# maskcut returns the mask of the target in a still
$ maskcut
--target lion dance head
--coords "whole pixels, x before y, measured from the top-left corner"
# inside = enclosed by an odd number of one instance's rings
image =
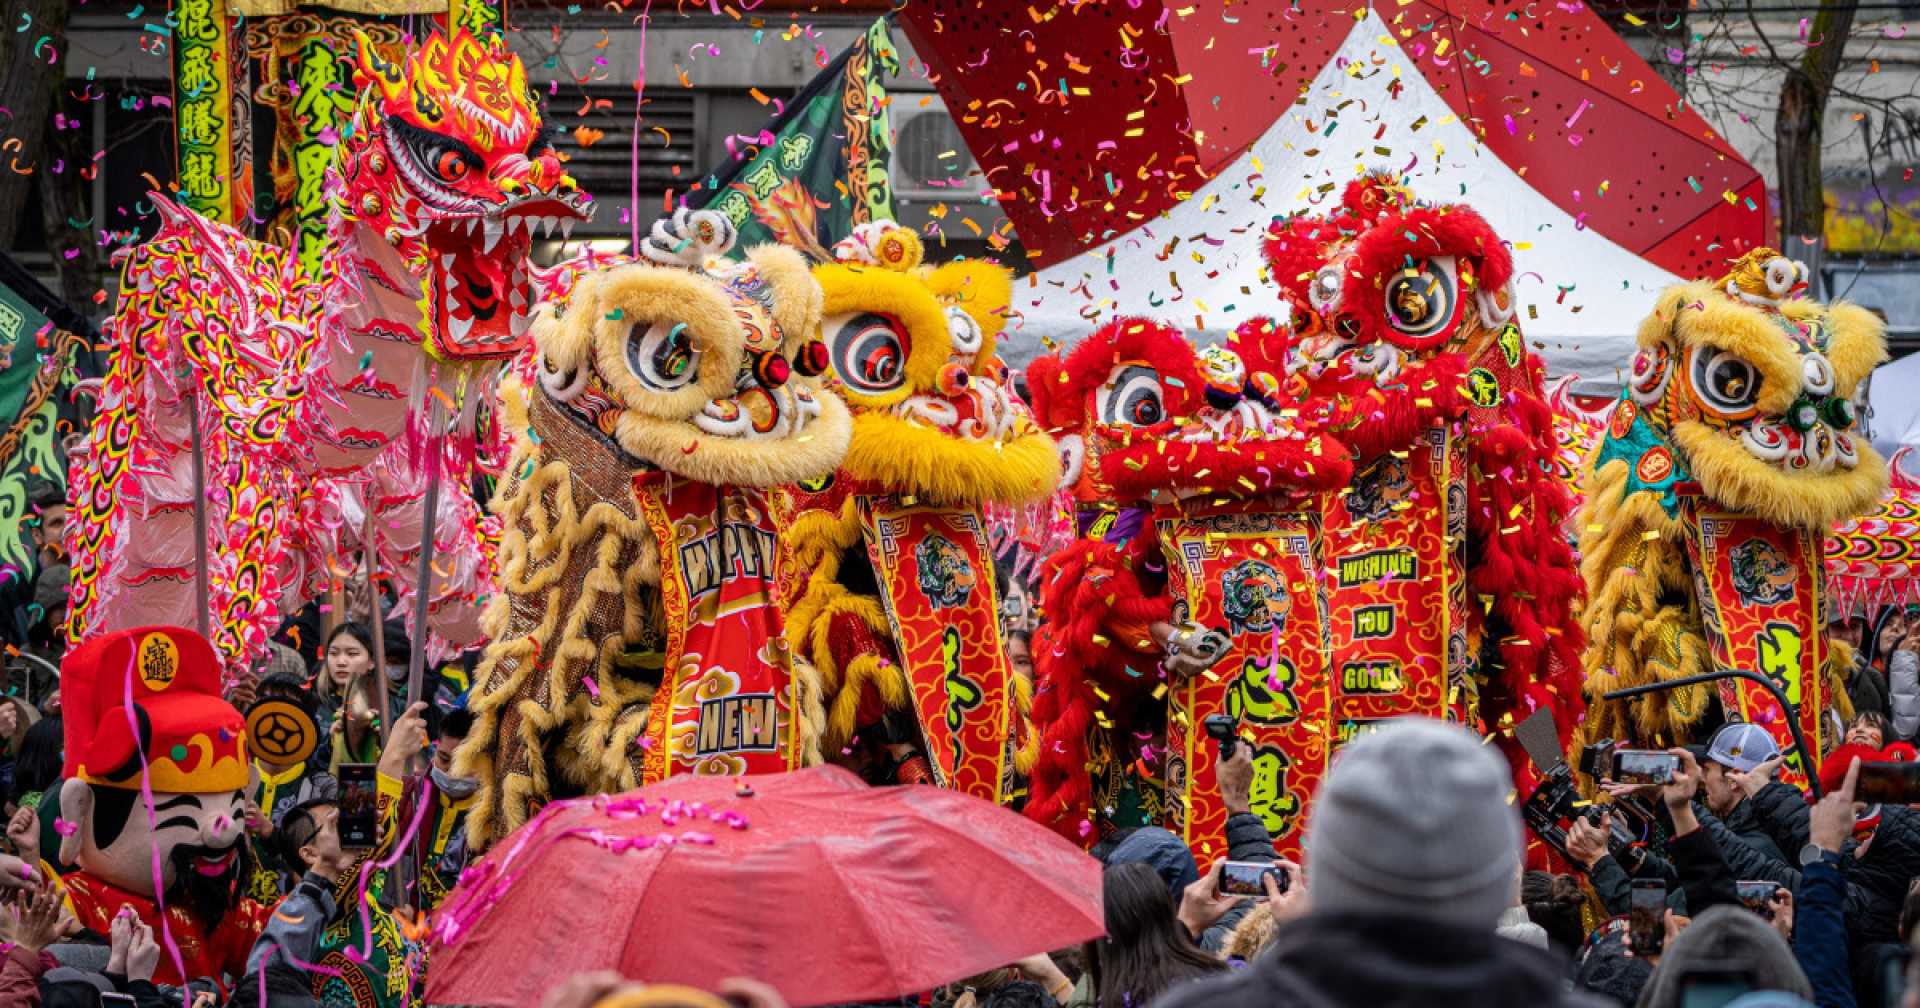
[[[1857,419],[1854,397],[1869,372],[1886,358],[1883,322],[1862,307],[1842,302],[1824,305],[1802,298],[1807,268],[1763,247],[1745,254],[1722,278],[1673,286],[1661,293],[1652,315],[1641,323],[1625,396],[1611,421],[1614,432],[1629,431],[1641,422],[1672,452],[1673,476],[1690,476],[1719,504],[1790,527],[1819,528],[1866,510],[1884,491],[1889,477],[1886,464],[1854,429]]]
[[[995,352],[1011,296],[1011,275],[1006,268],[982,260],[961,260],[934,267],[923,265],[923,247],[914,231],[886,220],[860,226],[832,249],[834,261],[815,266],[814,275],[824,291],[823,341],[829,382],[854,411],[854,435],[844,468],[854,479],[894,492],[947,504],[985,503],[1021,504],[1048,496],[1059,482],[1054,445],[1012,393]]]
[[[1079,500],[1130,503],[1205,496],[1253,497],[1295,489],[1322,490],[1344,485],[1352,472],[1345,447],[1328,435],[1296,426],[1275,396],[1275,381],[1264,372],[1252,374],[1234,351],[1218,346],[1199,353],[1176,328],[1140,318],[1122,318],[1104,325],[1063,356],[1041,357],[1029,365],[1028,378],[1038,417],[1056,433],[1066,468],[1065,480]]]
[[[1517,362],[1526,355],[1514,317],[1513,264],[1509,250],[1485,219],[1466,205],[1426,203],[1385,175],[1368,175],[1347,185],[1340,204],[1325,214],[1299,214],[1271,224],[1263,246],[1271,277],[1292,311],[1286,326],[1260,318],[1240,327],[1232,344],[1252,365],[1289,378],[1289,392],[1343,437],[1365,460],[1410,441],[1418,427],[1459,416],[1467,408],[1465,362],[1494,340]]]

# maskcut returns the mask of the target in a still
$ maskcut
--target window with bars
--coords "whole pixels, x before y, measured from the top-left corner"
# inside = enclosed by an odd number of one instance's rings
[[[556,147],[568,157],[567,170],[585,190],[610,204],[625,204],[636,182],[643,208],[657,208],[666,189],[685,190],[697,176],[695,167],[700,96],[677,88],[648,88],[638,123],[638,145],[635,149],[634,93],[628,86],[557,95],[547,101],[547,114]],[[594,230],[619,228],[615,221],[595,219]]]

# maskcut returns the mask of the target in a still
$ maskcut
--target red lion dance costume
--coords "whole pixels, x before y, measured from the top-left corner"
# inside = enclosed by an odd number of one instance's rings
[[[1235,343],[1255,366],[1283,372],[1317,425],[1332,431],[1354,451],[1355,477],[1346,491],[1323,499],[1336,720],[1342,741],[1379,719],[1412,713],[1451,718],[1496,736],[1520,768],[1512,728],[1536,709],[1551,710],[1563,745],[1581,717],[1581,636],[1573,614],[1583,584],[1563,528],[1572,502],[1550,469],[1556,442],[1539,359],[1527,350],[1517,322],[1510,250],[1481,216],[1463,205],[1418,203],[1406,189],[1374,175],[1351,183],[1332,213],[1275,221],[1264,245],[1273,277],[1295,311],[1290,333],[1262,319],[1242,327]]]
[[[1351,474],[1344,446],[1281,421],[1272,378],[1249,375],[1236,354],[1217,348],[1198,355],[1177,330],[1140,319],[1121,319],[1100,329],[1063,358],[1040,358],[1027,372],[1037,414],[1059,437],[1078,508],[1079,541],[1049,560],[1041,592],[1046,621],[1035,636],[1035,726],[1043,732],[1026,814],[1078,840],[1092,841],[1097,821],[1107,826],[1163,823],[1203,853],[1216,849],[1227,820],[1212,783],[1216,748],[1200,727],[1210,714],[1233,717],[1254,751],[1253,809],[1284,846],[1296,846],[1301,813],[1328,756],[1324,616],[1314,584],[1318,569],[1318,508],[1309,495],[1344,485]]]

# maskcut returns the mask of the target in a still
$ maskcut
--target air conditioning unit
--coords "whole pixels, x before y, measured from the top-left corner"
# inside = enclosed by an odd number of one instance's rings
[[[895,198],[903,202],[961,204],[978,203],[991,189],[940,96],[894,93],[889,115],[894,134],[894,150],[890,172]]]

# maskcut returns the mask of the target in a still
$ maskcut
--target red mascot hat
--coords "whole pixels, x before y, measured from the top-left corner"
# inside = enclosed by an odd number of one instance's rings
[[[101,786],[127,788],[140,787],[141,751],[152,791],[182,794],[220,793],[243,789],[249,781],[241,713],[220,696],[221,674],[217,653],[206,639],[185,627],[157,626],[124,630],[94,638],[68,654],[62,668],[65,757],[63,776]]]

